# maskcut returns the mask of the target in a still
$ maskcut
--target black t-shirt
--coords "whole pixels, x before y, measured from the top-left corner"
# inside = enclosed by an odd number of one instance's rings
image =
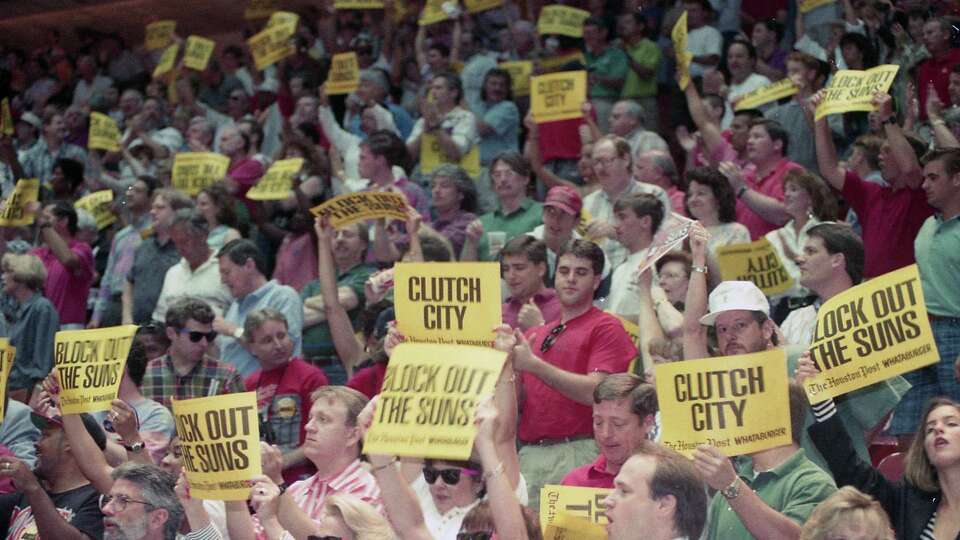
[[[98,540],[103,538],[103,515],[99,507],[99,492],[90,484],[57,494],[48,493],[58,511],[65,521],[92,539]],[[0,533],[5,540],[58,540],[56,539],[40,539],[35,519],[26,496],[21,493],[0,495]]]

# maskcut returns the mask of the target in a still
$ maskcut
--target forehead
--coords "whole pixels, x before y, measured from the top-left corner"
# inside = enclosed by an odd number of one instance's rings
[[[941,420],[950,417],[960,417],[960,410],[955,406],[948,404],[940,405],[931,410],[926,419],[926,424],[936,420]]]
[[[620,473],[616,476],[616,481],[632,488],[636,490],[642,487],[648,486],[651,479],[656,468],[656,462],[654,458],[641,454],[636,454],[630,457],[621,469]]]
[[[924,167],[924,173],[929,174],[944,175],[946,171],[945,170],[945,164],[943,160],[938,159],[928,162]]]
[[[602,402],[593,404],[593,415],[619,416],[631,416],[636,417],[632,410],[632,404],[630,398],[620,398],[622,399],[600,401]]]
[[[557,265],[573,269],[586,268],[592,270],[592,261],[586,258],[582,258],[570,253],[568,253],[561,256],[558,260]]]
[[[750,125],[750,134],[760,136],[768,136],[767,128],[763,124]]]
[[[113,495],[124,494],[135,498],[140,495],[141,490],[138,485],[126,479],[118,479],[113,484],[109,493]]]
[[[345,404],[340,400],[334,397],[328,396],[321,396],[314,404],[311,408],[310,413],[311,417],[322,414],[340,421],[342,423],[345,421],[347,412]]]
[[[503,264],[510,265],[517,265],[530,263],[529,259],[526,255],[518,254],[513,255],[505,255],[502,260]]]
[[[741,322],[749,322],[754,320],[752,312],[747,310],[731,310],[720,313],[716,318],[716,325],[728,325]]]
[[[616,149],[613,142],[608,140],[606,140],[594,145],[593,150],[593,156],[616,156]]]

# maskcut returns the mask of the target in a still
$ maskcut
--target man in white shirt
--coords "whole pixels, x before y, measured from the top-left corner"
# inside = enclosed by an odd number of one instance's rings
[[[716,68],[720,61],[723,39],[721,33],[715,28],[706,24],[706,18],[711,9],[707,0],[684,0],[684,8],[687,13],[687,25],[688,29],[687,42],[687,51],[694,55],[690,67],[690,77],[701,77],[707,72]]]
[[[631,155],[635,155],[652,150],[659,150],[668,151],[668,147],[665,141],[658,134],[643,127],[643,116],[646,111],[634,100],[620,100],[614,104],[609,116],[609,125],[611,133],[627,140],[631,149]]]
[[[613,270],[611,290],[604,310],[635,321],[640,313],[639,293],[636,281],[637,270],[642,261],[646,258],[647,251],[666,213],[663,204],[655,196],[644,193],[634,193],[620,196],[614,204],[614,227],[618,242],[625,247],[629,254],[627,258]]]
[[[79,58],[77,62],[77,72],[79,79],[74,89],[72,104],[79,106],[88,106],[92,104],[94,99],[102,94],[105,90],[113,85],[113,81],[111,78],[98,74],[96,63],[93,57],[89,55],[84,55]]]

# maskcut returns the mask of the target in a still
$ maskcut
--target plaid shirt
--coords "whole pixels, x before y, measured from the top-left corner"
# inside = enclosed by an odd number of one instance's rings
[[[66,142],[62,142],[56,153],[51,153],[44,138],[40,138],[36,144],[28,151],[20,161],[23,169],[25,178],[38,178],[43,183],[48,182],[52,174],[56,161],[63,158],[73,159],[83,165],[86,165],[87,154],[83,148]]]
[[[180,400],[241,392],[246,391],[241,377],[231,365],[206,356],[185,375],[181,376],[176,373],[170,355],[149,361],[142,383],[141,390],[144,397],[158,402],[172,410],[172,399]]]

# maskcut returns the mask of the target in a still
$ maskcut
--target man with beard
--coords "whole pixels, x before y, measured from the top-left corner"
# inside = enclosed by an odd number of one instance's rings
[[[115,468],[112,474],[114,482],[109,492],[100,498],[100,507],[103,513],[103,540],[175,540],[183,515],[183,510],[174,491],[175,480],[170,474],[152,465],[129,462]],[[188,539],[196,535],[186,535]]]
[[[0,457],[0,479],[12,479],[18,491],[0,496],[0,535],[7,540],[25,540],[37,538],[67,540],[100,539],[103,534],[102,514],[97,500],[98,493],[81,471],[77,463],[80,457],[74,455],[58,416],[42,415],[34,412],[31,416],[34,423],[41,431],[41,437],[36,444],[37,464],[33,472],[25,462],[11,456]],[[82,414],[84,426],[101,451],[106,447],[106,436],[96,421],[88,414]]]

